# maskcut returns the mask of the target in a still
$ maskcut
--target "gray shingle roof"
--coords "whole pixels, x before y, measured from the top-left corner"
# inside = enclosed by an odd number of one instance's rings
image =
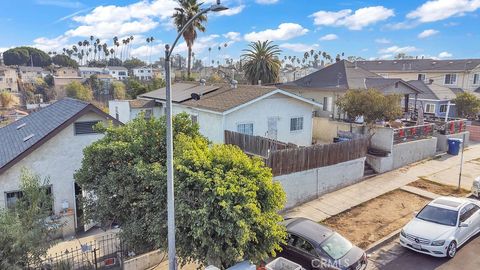
[[[414,86],[420,90],[422,92],[418,94],[418,98],[421,99],[427,99],[438,100],[440,99],[424,82],[425,81],[419,80],[410,80],[412,81],[408,81],[408,83]]]
[[[381,72],[396,71],[404,72],[415,71],[457,71],[472,70],[480,65],[480,59],[468,59],[446,60],[420,59],[405,59],[401,60],[383,60],[361,61],[356,62],[358,66],[371,71],[377,71]]]
[[[203,95],[219,89],[222,85],[201,85],[198,83],[176,83],[171,86],[172,101],[180,103],[191,99],[191,94],[194,93],[201,95]],[[138,97],[158,100],[166,100],[166,87],[159,89],[141,95]]]
[[[3,167],[11,162],[23,153],[28,150],[47,136],[53,132],[63,124],[70,120],[88,107],[94,107],[92,104],[69,98],[65,98],[46,107],[4,127],[0,128],[0,172]],[[29,136],[30,139],[26,140]]]

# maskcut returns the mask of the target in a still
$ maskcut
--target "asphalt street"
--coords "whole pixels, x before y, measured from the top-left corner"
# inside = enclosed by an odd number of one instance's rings
[[[480,270],[480,235],[478,235],[472,239],[459,249],[457,254],[454,258],[450,260],[443,258],[436,258],[431,256],[418,253],[407,249],[400,246],[398,238],[382,247],[377,251],[370,255],[369,267],[366,269],[373,270],[457,270]]]

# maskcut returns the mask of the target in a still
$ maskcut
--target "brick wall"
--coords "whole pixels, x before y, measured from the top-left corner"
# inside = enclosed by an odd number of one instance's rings
[[[470,140],[473,141],[480,141],[480,126],[476,126],[472,125],[471,126],[467,126],[467,129],[470,133]]]

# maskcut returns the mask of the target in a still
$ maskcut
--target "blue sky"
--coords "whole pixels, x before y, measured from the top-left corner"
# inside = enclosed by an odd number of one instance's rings
[[[212,46],[211,59],[238,58],[249,41],[268,39],[273,41],[281,47],[284,55],[302,55],[307,50],[326,51],[332,55],[343,52],[348,55],[362,56],[367,59],[390,58],[401,51],[411,55],[439,58],[480,58],[480,0],[441,0],[367,1],[345,0],[336,1],[320,0],[224,0],[223,3],[232,9],[223,13],[209,15],[206,32],[200,34],[193,48],[197,58],[207,60],[209,56],[208,48]],[[173,41],[176,35],[170,17],[176,4],[174,0],[70,0],[3,0],[1,5],[2,13],[0,20],[0,52],[12,47],[22,45],[34,46],[44,50],[61,52],[63,47],[68,47],[93,35],[108,43],[116,35],[120,38],[134,35],[131,54],[146,60],[150,52],[152,61],[163,54],[164,43]],[[181,43],[175,51],[184,55],[187,47]],[[150,36],[155,37],[155,42],[147,46],[145,39]],[[229,46],[219,51],[215,48],[225,43]],[[215,0],[205,0],[205,7]]]

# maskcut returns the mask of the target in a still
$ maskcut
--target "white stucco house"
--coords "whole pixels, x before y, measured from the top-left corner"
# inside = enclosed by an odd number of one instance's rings
[[[224,143],[224,129],[252,135],[262,136],[281,141],[303,146],[312,145],[312,113],[322,105],[311,100],[270,86],[234,85],[202,85],[186,83],[179,83],[172,86],[173,106],[174,115],[183,112],[190,114],[194,122],[198,123],[202,134],[215,143]],[[145,99],[153,99],[164,108],[165,96],[165,89],[160,89],[139,96]],[[195,100],[191,94],[197,94],[201,99]]]
[[[134,77],[140,80],[151,80],[154,76],[154,72],[152,67],[144,66],[145,67],[141,67],[133,68],[132,71]]]
[[[107,74],[111,75],[114,79],[119,80],[126,80],[128,77],[128,69],[124,67],[120,66],[109,66],[104,69],[109,73]]]
[[[158,117],[162,115],[161,107],[155,104],[154,100],[137,99],[133,100],[109,100],[109,112],[111,116],[123,123],[126,123],[131,120],[137,117],[141,113],[143,112],[145,117],[148,118],[153,116]]]
[[[79,100],[65,98],[0,129],[0,180],[0,208],[12,207],[20,195],[20,177],[22,169],[25,168],[44,178],[49,177],[49,184],[45,187],[53,196],[53,214],[58,215],[65,224],[62,228],[63,236],[73,235],[75,231],[84,228],[80,218],[81,213],[77,204],[78,198],[82,196],[81,187],[75,184],[73,176],[75,171],[80,168],[83,157],[83,149],[104,135],[95,132],[92,127],[97,123],[111,121],[115,124],[119,124],[119,122],[93,105]]]

